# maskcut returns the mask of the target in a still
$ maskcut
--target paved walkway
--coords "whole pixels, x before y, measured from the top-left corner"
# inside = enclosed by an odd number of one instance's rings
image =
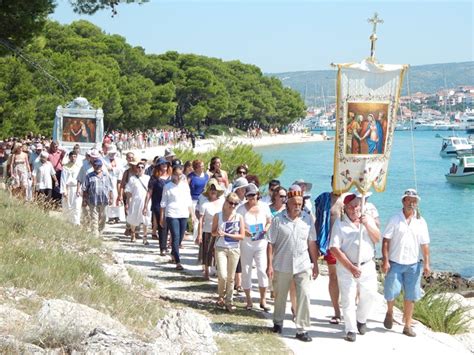
[[[414,327],[414,331],[418,334],[416,338],[409,338],[401,333],[404,326],[400,324],[401,314],[395,314],[395,323],[392,330],[387,330],[382,326],[386,308],[382,295],[378,299],[368,323],[369,331],[364,336],[358,335],[356,343],[350,343],[343,340],[344,332],[343,324],[333,325],[328,322],[333,313],[327,289],[328,278],[325,274],[325,267],[321,266],[321,275],[311,283],[311,327],[308,332],[313,338],[313,343],[304,343],[294,338],[295,330],[294,324],[291,320],[290,303],[287,304],[287,315],[282,336],[285,343],[295,354],[301,354],[331,351],[332,354],[345,354],[349,353],[369,355],[392,354],[471,354],[462,343],[453,337],[443,333],[434,333],[418,322]],[[150,246],[144,246],[139,239],[136,243],[130,243],[128,237],[123,236],[124,224],[107,226],[105,234],[105,241],[111,248],[126,264],[155,281],[162,290],[161,294],[173,298],[179,297],[183,302],[214,302],[216,296],[212,294],[212,286],[217,292],[217,283],[214,277],[209,282],[211,291],[206,287],[191,288],[186,280],[199,280],[201,276],[201,266],[196,264],[198,247],[191,240],[185,240],[181,251],[182,261],[185,271],[179,272],[174,269],[174,265],[168,262],[170,256],[160,257],[157,241],[150,240]],[[258,306],[258,291],[253,289],[254,305]],[[272,325],[270,312],[268,316],[268,326]],[[243,297],[239,297],[235,301],[243,303]],[[274,303],[270,299],[269,306]]]

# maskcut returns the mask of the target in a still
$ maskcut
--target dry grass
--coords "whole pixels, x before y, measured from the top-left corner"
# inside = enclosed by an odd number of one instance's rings
[[[110,260],[110,256],[99,240],[89,235],[79,228],[70,225],[56,218],[49,217],[43,207],[28,203],[23,203],[11,198],[4,192],[0,192],[0,271],[0,287],[8,287],[23,288],[36,291],[37,295],[44,298],[58,298],[70,300],[86,305],[112,316],[140,334],[146,334],[164,314],[160,306],[160,301],[149,291],[147,297],[139,291],[149,288],[140,278],[134,277],[134,287],[126,287],[110,279],[104,272],[101,265],[105,260]],[[26,310],[31,307],[19,304],[18,308]],[[37,309],[38,305],[32,308],[28,314]]]

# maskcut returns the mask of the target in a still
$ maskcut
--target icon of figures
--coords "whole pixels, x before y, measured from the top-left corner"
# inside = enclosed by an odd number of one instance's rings
[[[90,142],[90,130],[82,120],[80,123],[80,131],[79,141],[82,142]]]
[[[346,141],[347,143],[346,149],[346,153],[356,154],[360,154],[360,134],[359,136],[361,126],[362,115],[355,116],[354,112],[349,112],[348,116],[347,133]]]
[[[361,139],[366,139],[368,147],[368,154],[377,154],[377,146],[379,139],[378,131],[377,129],[377,125],[373,114],[369,114],[367,117],[368,123],[368,128],[364,134]]]
[[[72,137],[71,141],[78,142],[79,140],[79,136],[81,133],[81,126],[79,125],[77,120],[73,120],[70,125],[70,136]]]
[[[377,146],[377,153],[379,154],[383,154],[384,152],[384,147],[387,129],[387,121],[385,117],[385,113],[383,112],[379,112],[376,121],[377,128],[379,139]]]

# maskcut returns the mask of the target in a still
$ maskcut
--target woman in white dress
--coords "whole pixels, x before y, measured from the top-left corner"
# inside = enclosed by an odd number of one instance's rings
[[[76,163],[77,155],[75,151],[71,151],[69,154],[69,162],[63,166],[63,169],[61,173],[60,192],[62,195],[62,211],[67,221],[75,225],[81,225],[81,215],[82,197],[76,193],[77,189],[78,180],[77,180],[80,168]]]
[[[138,160],[137,163],[134,167],[134,175],[130,177],[130,179],[125,188],[125,192],[128,197],[128,209],[127,222],[130,226],[131,230],[131,242],[135,242],[136,238],[136,227],[143,224],[143,244],[148,246],[147,235],[147,228],[150,223],[151,225],[151,217],[150,206],[145,207],[145,202],[147,195],[150,176],[144,174],[145,168],[145,164]],[[149,212],[145,215],[143,212],[145,208]]]

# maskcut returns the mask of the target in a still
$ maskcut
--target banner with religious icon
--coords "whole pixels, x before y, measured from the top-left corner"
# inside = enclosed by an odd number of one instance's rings
[[[376,63],[374,55],[376,35],[375,30],[378,21],[374,26],[374,32],[370,38],[372,42],[371,57],[359,63],[335,64],[338,69],[337,75],[336,108],[336,134],[335,145],[333,191],[337,193],[342,193],[348,191],[354,186],[362,193],[368,192],[372,186],[378,193],[385,190],[388,167],[397,117],[397,109],[404,75],[408,65],[389,65]],[[374,18],[368,21],[373,22]]]

